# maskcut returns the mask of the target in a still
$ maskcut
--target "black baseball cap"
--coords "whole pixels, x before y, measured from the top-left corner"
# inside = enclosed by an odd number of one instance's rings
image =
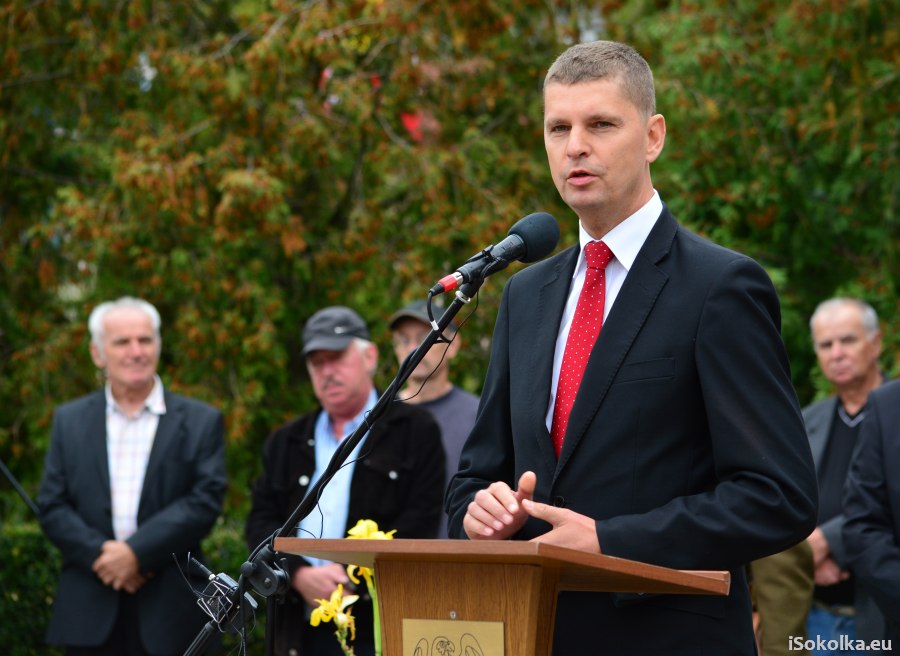
[[[394,330],[396,326],[402,319],[407,318],[414,319],[426,324],[430,325],[427,309],[427,302],[424,300],[419,300],[411,303],[396,312],[391,316],[389,324],[390,329]],[[444,312],[444,307],[441,301],[436,298],[432,300],[432,311],[435,321],[439,320],[442,316]],[[455,333],[457,329],[456,325],[452,322],[447,326],[446,331],[451,334]]]
[[[310,317],[304,326],[303,333],[303,356],[317,350],[342,351],[351,343],[354,338],[370,339],[369,333],[365,321],[351,308],[343,306],[331,306],[318,311]]]

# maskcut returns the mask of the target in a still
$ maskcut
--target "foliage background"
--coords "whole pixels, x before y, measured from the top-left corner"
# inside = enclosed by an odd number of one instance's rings
[[[298,347],[303,321],[319,307],[340,302],[360,309],[383,347],[379,381],[384,386],[395,373],[385,318],[481,247],[500,238],[518,217],[542,208],[558,217],[566,246],[577,236],[575,217],[560,203],[547,173],[541,134],[541,77],[552,59],[572,42],[601,37],[629,41],[646,56],[657,76],[658,105],[670,128],[666,149],[654,168],[654,183],[681,222],[702,234],[756,258],[769,270],[782,298],[784,334],[801,403],[828,392],[810,350],[807,321],[816,302],[835,294],[861,295],[875,306],[883,321],[886,371],[898,373],[898,97],[898,25],[889,3],[854,0],[565,1],[561,0],[310,0],[168,1],[0,2],[0,456],[31,494],[36,494],[54,405],[98,387],[87,349],[86,317],[95,303],[124,294],[144,296],[164,315],[162,377],[172,389],[211,401],[227,414],[230,487],[222,529],[238,535],[263,438],[275,425],[314,406]],[[466,345],[455,366],[460,384],[477,393],[485,369],[491,328],[503,283],[515,267],[487,281],[461,334]],[[0,507],[7,528],[30,521],[24,504],[4,487]]]

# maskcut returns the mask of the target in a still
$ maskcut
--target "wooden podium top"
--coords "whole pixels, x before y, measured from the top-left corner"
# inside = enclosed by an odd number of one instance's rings
[[[373,568],[377,561],[399,561],[488,564],[511,563],[536,566],[557,571],[559,575],[559,591],[580,591],[638,592],[642,593],[727,595],[730,587],[730,573],[726,571],[707,571],[677,570],[599,554],[592,554],[539,542],[399,539],[395,540],[329,539],[292,538],[275,538],[274,547],[279,552],[312,557]]]

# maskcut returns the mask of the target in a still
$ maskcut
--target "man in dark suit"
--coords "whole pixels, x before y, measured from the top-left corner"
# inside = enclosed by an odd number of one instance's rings
[[[847,561],[859,584],[873,596],[884,616],[886,624],[885,638],[891,640],[894,646],[900,641],[900,475],[900,381],[891,381],[870,394],[866,414],[852,458],[844,496],[844,517],[843,536]]]
[[[92,359],[107,377],[105,389],[60,406],[54,413],[51,445],[38,498],[41,525],[49,539],[61,550],[63,565],[47,636],[48,643],[66,646],[68,655],[138,656],[183,654],[206,620],[178,567],[187,568],[187,553],[199,554],[199,546],[219,515],[226,486],[222,415],[214,407],[165,390],[156,372],[161,348],[159,313],[146,301],[126,297],[97,306],[89,318]]]
[[[373,382],[378,353],[363,319],[351,308],[333,305],[314,314],[303,328],[303,353],[320,407],[284,425],[269,435],[264,448],[262,474],[253,486],[251,511],[246,522],[247,543],[251,551],[281,528],[300,503],[309,488],[316,483],[342,441],[355,431],[378,401]],[[434,538],[438,530],[445,479],[445,457],[437,424],[428,411],[396,401],[374,425],[331,481],[322,488],[317,508],[299,523],[297,537],[343,538],[360,519],[374,520],[384,532],[396,530],[396,538]],[[346,593],[350,584],[344,565],[294,556],[286,558],[292,589],[282,605],[276,607],[275,652],[280,656],[296,654],[325,656],[341,654],[332,623],[310,626],[309,615],[319,599],[328,599],[339,584]],[[372,606],[364,585],[352,610],[356,626],[355,655],[364,656],[374,653]]]
[[[803,540],[814,527],[817,496],[813,466],[782,340],[778,298],[764,270],[749,258],[704,241],[678,225],[652,186],[649,167],[664,147],[666,120],[656,112],[652,73],[643,58],[627,45],[603,41],[573,46],[554,62],[544,82],[544,138],[552,176],[561,196],[580,218],[580,243],[511,277],[503,293],[479,414],[446,497],[451,537],[533,540],[681,569],[730,569],[732,588],[728,597],[562,593],[557,602],[554,655],[589,653],[593,644],[605,654],[755,654],[749,594],[744,573],[745,563]],[[587,361],[582,375],[577,360]]]

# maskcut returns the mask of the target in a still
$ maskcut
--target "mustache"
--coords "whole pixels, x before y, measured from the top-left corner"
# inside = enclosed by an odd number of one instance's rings
[[[341,381],[333,376],[329,375],[321,382],[322,389],[327,389],[327,388],[335,385],[339,386],[342,384]]]

